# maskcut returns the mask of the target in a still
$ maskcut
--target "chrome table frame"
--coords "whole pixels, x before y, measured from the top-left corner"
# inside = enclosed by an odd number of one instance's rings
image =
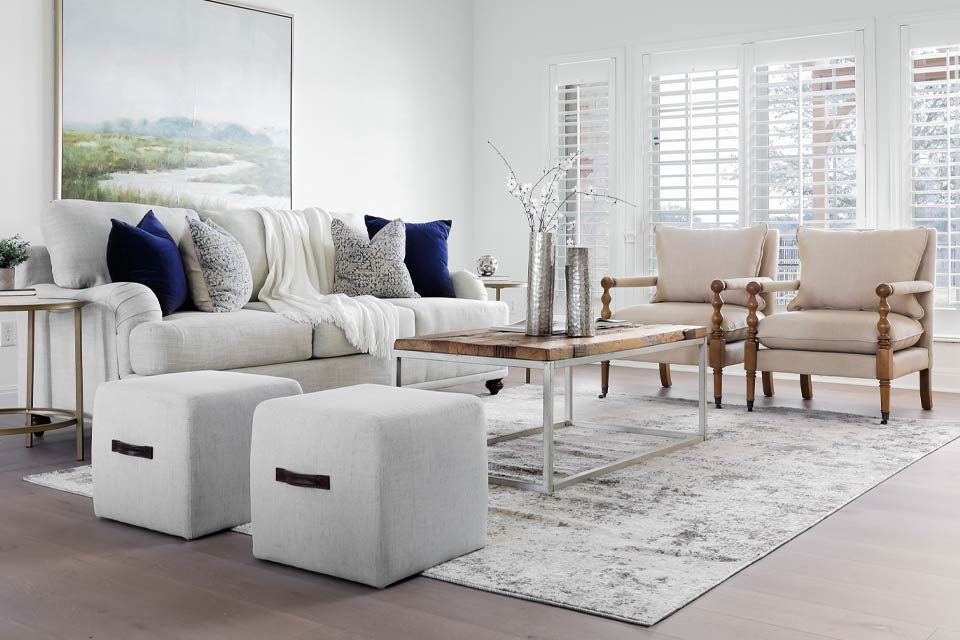
[[[543,402],[543,425],[489,438],[487,442],[488,446],[512,439],[543,433],[543,482],[524,481],[493,475],[488,475],[489,483],[537,491],[548,494],[580,482],[707,440],[706,389],[706,365],[708,337],[554,361],[540,361],[427,352],[411,350],[395,350],[396,362],[396,386],[402,386],[402,359],[430,360],[505,367],[523,367],[542,370]],[[628,426],[576,423],[577,425],[668,438],[673,442],[559,479],[554,474],[555,447],[554,434],[555,429],[574,425],[573,392],[573,366],[588,364],[690,347],[692,343],[698,345],[699,376],[698,385],[698,429],[696,433]],[[565,369],[564,420],[554,423],[554,377],[559,369]]]

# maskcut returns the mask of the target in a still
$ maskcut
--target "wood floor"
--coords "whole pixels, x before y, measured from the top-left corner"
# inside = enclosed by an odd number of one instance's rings
[[[0,638],[117,638],[332,639],[489,639],[544,638],[562,640],[642,638],[659,639],[907,639],[960,640],[960,441],[946,446],[910,467],[653,628],[648,629],[417,577],[381,591],[256,560],[251,556],[251,538],[230,532],[188,542],[93,517],[92,500],[23,483],[22,475],[73,464],[73,444],[68,433],[52,433],[32,450],[23,449],[21,436],[0,437]],[[771,403],[877,414],[877,393],[873,388],[816,384],[814,401],[801,401],[798,381],[782,380],[773,400],[758,398],[758,410]],[[936,394],[934,412],[920,412],[917,393],[893,390],[893,414],[960,420],[960,395]],[[629,386],[639,392],[659,393],[657,371],[613,368],[612,389]],[[696,397],[693,376],[675,373],[671,396]],[[742,380],[731,379],[728,401],[743,401]],[[597,376],[599,367],[585,367],[581,377]],[[519,369],[506,384],[523,383]]]

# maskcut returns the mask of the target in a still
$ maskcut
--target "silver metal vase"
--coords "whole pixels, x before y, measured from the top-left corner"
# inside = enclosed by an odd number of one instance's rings
[[[593,307],[593,294],[592,279],[590,267],[590,249],[585,247],[567,247],[565,272],[566,284],[566,332],[568,336],[577,337],[584,337],[595,336],[597,331],[596,318]]]
[[[552,335],[556,255],[556,234],[551,232],[531,232],[529,238],[528,279],[527,299],[526,336],[547,336]]]

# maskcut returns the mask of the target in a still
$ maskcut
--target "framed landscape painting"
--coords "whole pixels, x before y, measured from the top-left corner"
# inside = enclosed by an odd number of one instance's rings
[[[227,209],[265,206],[291,208],[292,16],[213,0],[57,0],[58,81],[58,197],[105,201],[120,201],[203,209]]]

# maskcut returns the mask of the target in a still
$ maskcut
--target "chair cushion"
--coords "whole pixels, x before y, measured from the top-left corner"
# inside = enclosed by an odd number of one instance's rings
[[[277,314],[246,309],[231,313],[208,313],[189,311],[174,313],[160,321],[146,322],[136,327],[130,334],[130,355],[133,371],[140,375],[145,375],[209,369],[222,370],[305,360],[311,358],[313,326],[308,323],[298,323]]]
[[[324,322],[313,327],[312,353],[313,358],[330,358],[349,355],[355,355],[361,353],[349,343],[343,331],[334,325]],[[411,337],[415,335],[415,326],[414,313],[409,309],[397,307],[399,319],[398,338]],[[246,305],[246,309],[268,312],[272,312],[266,302],[253,302]]]
[[[657,225],[655,230],[658,277],[656,293],[652,302],[710,302],[713,296],[710,286],[714,279],[746,278],[758,276],[763,255],[763,249],[767,228],[764,223],[752,227],[739,229],[710,229],[698,230]],[[724,301],[735,305],[746,306],[748,297],[745,291],[731,291],[724,294]]]
[[[106,259],[107,242],[111,227],[111,219],[117,219],[136,226],[148,210],[152,210],[174,241],[179,242],[187,217],[196,217],[196,213],[188,209],[170,208],[128,203],[109,203],[67,199],[51,201],[41,213],[42,236],[49,252],[54,282],[60,287],[77,289],[105,284],[111,281]]]
[[[810,310],[774,314],[764,318],[758,325],[758,339],[763,346],[774,349],[869,354],[873,354],[877,351],[878,338],[877,323],[879,316],[876,312],[840,310]],[[923,332],[921,324],[916,320],[907,316],[891,313],[888,317],[891,327],[890,335],[894,352],[917,344]]]
[[[616,311],[613,315],[614,319],[628,320],[638,324],[676,324],[711,327],[713,310],[711,304],[682,302],[664,302],[660,303],[642,304]],[[748,311],[745,307],[734,305],[724,305],[722,309],[723,321],[722,328],[728,342],[746,339],[748,327],[746,322]],[[758,317],[763,318],[763,314],[758,311]]]
[[[915,279],[926,247],[928,232],[923,228],[883,230],[833,231],[802,227],[796,232],[801,266],[800,290],[787,308],[792,311],[804,309],[830,309],[876,311],[879,301],[874,289],[882,282],[910,281]],[[919,319],[923,317],[924,310],[912,294],[888,298],[892,311]]]
[[[495,325],[508,323],[508,306],[503,302],[447,298],[399,298],[387,300],[398,307],[411,310],[415,317],[415,336],[452,331],[485,328]]]

